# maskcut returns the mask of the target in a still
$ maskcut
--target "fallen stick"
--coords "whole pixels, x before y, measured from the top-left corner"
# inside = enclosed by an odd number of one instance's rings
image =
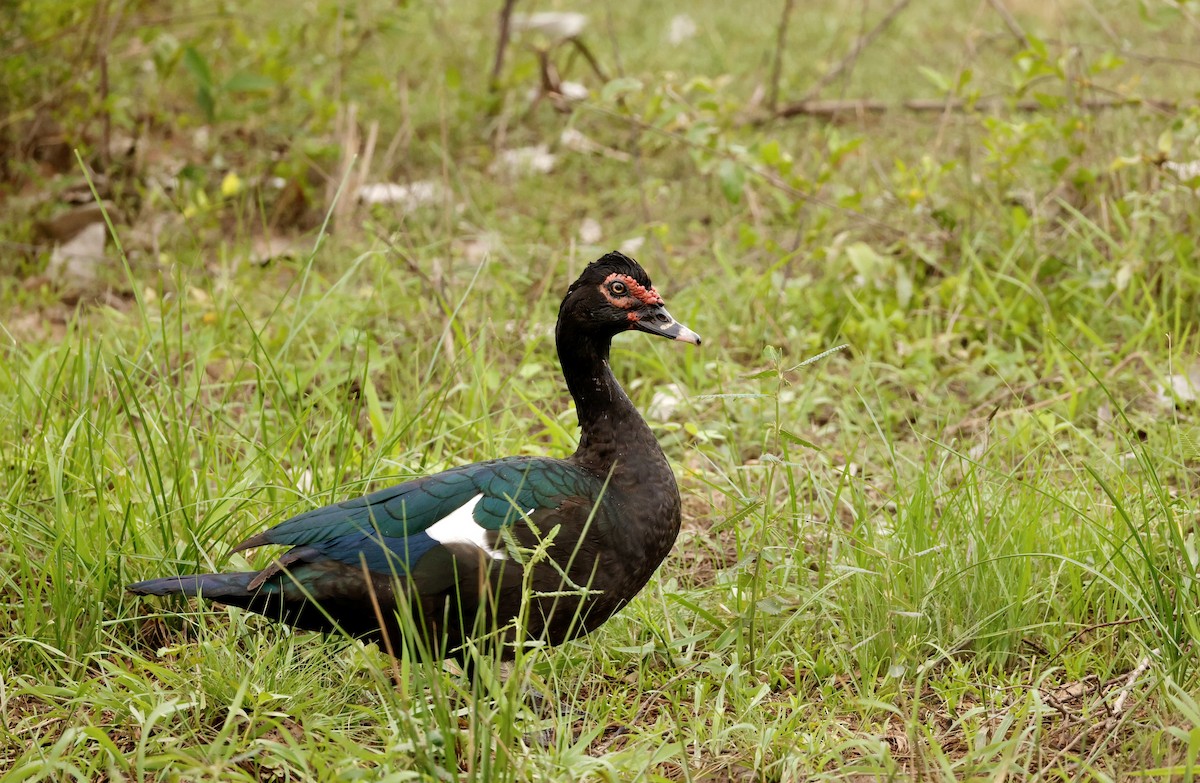
[[[900,102],[888,102],[874,99],[812,100],[799,101],[780,107],[773,116],[779,118],[806,116],[829,118],[848,114],[857,115],[880,114],[897,111],[933,112],[998,111],[1009,109],[1026,112],[1042,111],[1052,107],[1034,99],[1021,99],[1014,102],[1001,98],[986,98],[970,102],[958,98],[942,99],[919,98]],[[1068,102],[1072,106],[1093,111],[1120,108],[1148,108],[1170,114],[1187,105],[1177,101],[1153,98],[1086,98]]]

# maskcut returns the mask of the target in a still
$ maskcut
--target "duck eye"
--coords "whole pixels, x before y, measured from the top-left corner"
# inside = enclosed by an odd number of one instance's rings
[[[619,296],[626,294],[628,289],[626,284],[620,281],[614,281],[610,284],[609,289],[612,294]]]

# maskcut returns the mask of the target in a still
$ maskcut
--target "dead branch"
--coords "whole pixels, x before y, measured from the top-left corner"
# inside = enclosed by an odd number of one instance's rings
[[[1024,49],[1028,49],[1030,45],[1029,40],[1023,29],[1004,3],[1003,0],[988,0],[989,3],[1001,18],[1010,32]]]
[[[499,15],[499,27],[497,45],[491,76],[491,86],[493,90],[497,89],[510,36],[512,12],[517,0],[505,0]]]
[[[844,115],[869,115],[900,111],[921,112],[970,111],[999,111],[1010,109],[1026,112],[1044,111],[1049,107],[1036,99],[1022,99],[1014,102],[996,96],[971,102],[955,98],[916,99],[900,102],[889,102],[871,99],[825,100],[804,100],[782,106],[773,115],[777,118],[808,116],[823,118],[832,118]],[[1151,98],[1102,98],[1098,97],[1070,101],[1071,106],[1091,111],[1121,108],[1148,108],[1165,113],[1174,113],[1186,105],[1173,100]]]
[[[873,28],[856,39],[849,52],[837,63],[824,74],[803,97],[799,103],[809,102],[827,86],[853,67],[861,53],[882,33],[909,4],[912,0],[899,0]]]
[[[589,64],[598,78],[603,82],[607,82],[609,78],[597,59],[583,41],[578,37],[574,37],[570,41]]]
[[[777,32],[776,44],[773,59],[768,95],[768,109],[774,113],[778,105],[779,87],[781,78],[783,54],[786,44],[786,37],[795,0],[785,0]]]
[[[1111,706],[1111,716],[1108,721],[1116,721],[1124,711],[1125,703],[1133,686],[1140,677],[1150,668],[1151,662],[1150,656],[1144,656],[1133,671],[1129,674]]]
[[[1060,646],[1058,654],[1051,658],[1051,663],[1055,662],[1077,641],[1086,635],[1100,629],[1136,624],[1145,622],[1147,618],[1143,617],[1136,617],[1119,620],[1093,624],[1082,629],[1067,640],[1067,642]]]

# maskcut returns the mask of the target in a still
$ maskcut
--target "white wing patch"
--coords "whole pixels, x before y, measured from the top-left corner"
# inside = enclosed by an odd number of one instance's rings
[[[473,515],[474,510],[483,497],[482,492],[423,532],[441,544],[467,544],[475,546],[494,559],[506,559],[505,551],[493,549],[487,539],[488,530],[477,523]]]

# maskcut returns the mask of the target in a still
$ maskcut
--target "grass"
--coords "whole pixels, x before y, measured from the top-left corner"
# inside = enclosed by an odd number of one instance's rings
[[[537,73],[529,50],[513,48],[501,93],[486,92],[493,7],[317,3],[281,20],[262,3],[162,21],[135,10],[110,43],[113,117],[153,155],[112,167],[98,183],[119,208],[105,281],[116,291],[68,310],[53,282],[29,282],[48,254],[0,258],[0,605],[0,775],[6,780],[531,780],[1192,779],[1200,746],[1197,598],[1197,400],[1185,381],[1197,366],[1196,190],[1160,164],[1195,160],[1200,149],[1197,109],[1083,111],[1073,91],[1187,101],[1195,94],[1186,60],[1198,37],[1191,6],[1009,2],[1033,43],[1022,49],[988,8],[946,1],[907,8],[834,92],[892,100],[933,95],[1040,97],[1046,109],[746,123],[751,93],[767,76],[777,8],[756,19],[715,2],[693,5],[698,37],[675,48],[662,42],[673,8],[633,3],[595,12],[586,39],[620,80],[606,90],[576,65],[593,96],[567,115],[522,102]],[[262,566],[269,555],[228,555],[230,544],[304,509],[465,462],[518,453],[567,455],[575,443],[574,415],[557,372],[551,329],[562,290],[587,261],[632,238],[674,315],[706,338],[697,351],[634,334],[617,339],[612,364],[678,469],[685,527],[671,557],[641,596],[589,639],[520,656],[510,676],[485,663],[476,677],[344,640],[290,632],[233,609],[125,596],[124,583],[167,573]],[[373,180],[435,180],[446,196],[418,209],[360,208],[326,226],[341,148],[333,117],[352,101],[400,150]],[[882,11],[835,13],[829,4],[799,4],[780,93],[798,96]],[[12,183],[5,248],[23,247],[58,202],[30,200]],[[489,173],[501,150],[544,141],[560,156],[549,176]],[[24,188],[59,194],[81,174],[25,168]],[[205,122],[187,46],[212,72],[214,122]],[[286,236],[295,250],[262,265],[249,262],[256,239]],[[620,154],[581,154],[554,142],[567,127]],[[283,219],[273,175],[308,199],[300,217]],[[101,159],[90,119],[75,141],[89,166]],[[229,88],[240,71],[274,80],[271,90]],[[579,238],[587,218],[601,224],[599,244]],[[136,109],[146,93],[161,94],[162,110]],[[530,690],[565,708],[541,711]]]

